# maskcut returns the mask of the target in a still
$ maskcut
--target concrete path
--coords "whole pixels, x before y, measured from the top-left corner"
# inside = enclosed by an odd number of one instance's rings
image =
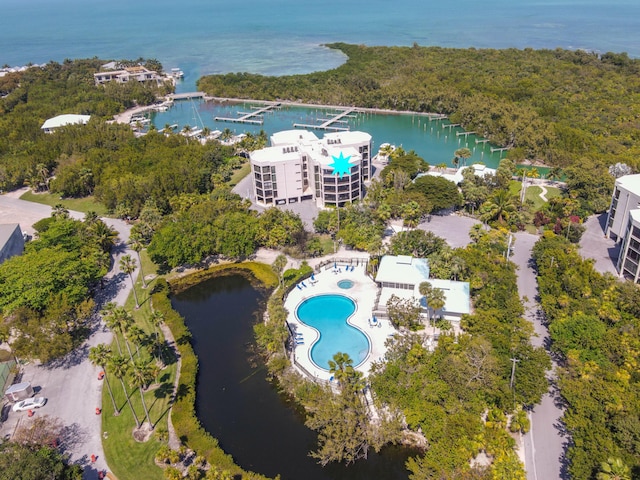
[[[529,416],[531,423],[531,430],[524,437],[525,461],[528,480],[539,480],[562,479],[567,478],[564,470],[566,449],[568,440],[561,419],[563,413],[562,400],[555,386],[555,372],[556,364],[552,363],[552,369],[546,374],[550,384],[549,392],[544,395],[540,404],[535,406]],[[549,344],[549,337],[547,328],[543,323],[544,315],[536,299],[538,294],[536,277],[533,261],[531,257],[533,246],[539,237],[523,232],[515,233],[515,243],[511,260],[519,266],[517,283],[521,300],[526,296],[527,301],[523,303],[525,307],[525,317],[533,324],[535,335],[532,339],[532,344],[537,347],[541,346],[548,350]]]
[[[22,371],[22,379],[40,389],[39,394],[48,398],[47,404],[35,416],[46,415],[60,419],[64,425],[61,441],[61,450],[69,455],[71,462],[84,466],[84,479],[97,479],[99,470],[108,470],[102,446],[101,429],[101,416],[95,414],[95,407],[101,407],[103,382],[98,380],[99,368],[92,365],[88,359],[89,348],[101,343],[111,344],[112,336],[103,323],[97,314],[93,320],[91,335],[85,343],[64,358],[46,365],[31,363],[25,365]],[[111,301],[123,306],[132,289],[129,277],[119,271],[119,261],[122,255],[129,254],[135,259],[135,252],[126,249],[131,227],[122,220],[103,218],[105,222],[119,232],[118,244],[112,249],[112,266],[96,299],[98,306]],[[19,200],[19,192],[10,195],[0,195],[0,223],[19,223],[23,230],[33,234],[32,224],[51,215],[51,208],[45,205]],[[16,413],[10,412],[7,420],[0,428],[0,436],[11,435],[17,426],[30,420],[24,412]],[[85,214],[78,212],[69,212],[73,218],[82,219]],[[98,458],[93,464],[90,460],[93,454]]]

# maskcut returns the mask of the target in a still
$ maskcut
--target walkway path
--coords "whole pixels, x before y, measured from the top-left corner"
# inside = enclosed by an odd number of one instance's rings
[[[528,480],[538,480],[561,479],[566,478],[563,467],[567,443],[567,439],[562,424],[561,418],[563,414],[562,401],[554,382],[556,365],[554,361],[551,369],[547,374],[550,384],[549,392],[544,395],[540,404],[535,406],[529,416],[531,423],[531,431],[524,437],[525,461]],[[527,301],[523,303],[525,307],[525,317],[533,324],[535,335],[532,339],[533,346],[543,346],[548,352],[549,340],[548,330],[543,323],[544,316],[536,299],[538,294],[536,277],[532,257],[532,248],[539,237],[523,232],[515,234],[516,239],[512,261],[519,266],[517,283],[519,292],[521,298],[527,297]]]
[[[84,479],[97,479],[99,470],[108,470],[102,445],[101,432],[101,417],[95,414],[95,408],[101,406],[103,382],[97,379],[99,368],[92,365],[88,359],[89,348],[101,343],[111,344],[112,334],[105,327],[100,318],[96,315],[90,336],[84,344],[59,361],[48,364],[30,363],[23,367],[22,379],[41,389],[41,394],[48,398],[46,406],[35,414],[60,418],[64,426],[61,441],[61,447],[64,453],[69,455],[71,461],[84,466]],[[112,266],[105,279],[105,285],[96,299],[98,306],[111,301],[123,306],[131,290],[131,282],[118,268],[120,258],[126,254],[134,255],[126,246],[129,239],[130,227],[122,220],[103,218],[106,223],[118,231],[119,241],[112,251]],[[0,195],[0,223],[19,223],[22,229],[33,233],[32,223],[51,215],[51,208],[45,205],[20,200],[15,193],[11,195]],[[0,426],[0,436],[11,435],[18,424],[30,421],[26,414],[10,412],[8,420]],[[85,214],[71,211],[70,215],[74,218],[82,219]],[[89,461],[92,454],[98,458],[94,464]]]
[[[547,192],[547,190],[545,186],[543,185],[536,185],[539,186],[541,188],[541,192],[540,192],[539,196],[544,202],[548,202],[548,200],[546,196]]]

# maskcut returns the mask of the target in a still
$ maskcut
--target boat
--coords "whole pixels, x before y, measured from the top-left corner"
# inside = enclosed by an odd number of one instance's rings
[[[179,68],[171,68],[171,74],[174,78],[178,79],[182,79],[184,76],[184,72]]]

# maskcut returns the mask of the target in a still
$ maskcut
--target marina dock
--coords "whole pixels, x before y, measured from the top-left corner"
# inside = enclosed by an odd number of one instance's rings
[[[345,110],[339,113],[326,115],[332,118],[324,119],[318,119],[324,122],[318,125],[293,123],[293,128],[304,128],[335,131],[348,131],[350,126],[334,126],[334,124],[346,124],[348,120],[342,120],[346,117],[351,118],[356,118],[357,109],[352,107]]]
[[[250,124],[263,125],[264,121],[263,114],[277,108],[281,106],[280,102],[267,104],[266,106],[257,108],[254,112],[237,112],[243,116],[235,118],[227,117],[214,117],[215,121]]]
[[[205,92],[188,92],[184,93],[172,94],[167,95],[167,98],[171,100],[179,100],[199,98],[205,98],[206,96]]]

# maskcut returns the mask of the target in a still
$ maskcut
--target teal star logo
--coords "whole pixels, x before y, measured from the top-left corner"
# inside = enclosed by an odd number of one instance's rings
[[[339,156],[332,156],[333,161],[334,162],[328,165],[333,168],[333,174],[338,175],[341,179],[344,174],[350,174],[351,165],[349,163],[351,156],[344,157],[343,153],[341,151]]]

